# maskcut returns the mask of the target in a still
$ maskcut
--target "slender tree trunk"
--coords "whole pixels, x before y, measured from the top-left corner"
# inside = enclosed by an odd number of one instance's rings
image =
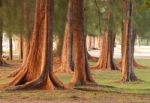
[[[0,66],[4,65],[3,64],[2,51],[3,53],[2,46],[3,37],[3,33],[2,30],[3,32],[2,27],[3,27],[2,22],[2,15],[0,15]],[[0,11],[2,11],[2,0],[0,0]]]
[[[2,25],[1,21],[2,22],[0,19],[0,66],[4,65],[3,64],[3,56],[2,58],[3,50],[2,48],[4,47],[2,47],[3,39],[2,27],[1,23]]]
[[[126,42],[125,40],[127,39],[125,34],[127,34],[128,30],[128,21],[125,19],[123,19],[122,24],[122,37],[121,50],[121,59],[118,64],[119,67],[122,67],[122,62],[123,56],[125,53],[124,54],[125,50],[125,46]],[[134,57],[133,56],[134,59],[133,66],[137,68],[142,68],[145,67],[137,63]],[[128,9],[126,7],[123,8]],[[136,40],[136,35],[135,38]],[[134,43],[135,45],[135,40]],[[124,10],[123,12],[125,12]],[[124,16],[125,18],[125,15]]]
[[[113,19],[113,17],[110,11],[108,10],[106,10],[105,15],[106,15],[105,20],[106,18],[106,23],[107,25],[105,27],[105,33],[103,38],[102,49],[100,50],[100,54],[98,62],[96,66],[91,68],[94,68],[92,69],[107,70],[107,69],[114,70],[118,70],[117,66],[114,64],[113,56],[114,54],[115,36],[116,30],[112,29],[113,28],[112,25],[110,25],[112,22],[112,20],[115,25],[114,21],[115,22]],[[111,4],[111,1],[107,0],[106,3],[106,5]]]
[[[21,37],[23,42],[22,46],[23,48],[23,62],[24,64],[28,56],[30,49],[31,41],[31,37],[32,35],[31,34],[33,30],[32,29],[33,24],[32,21],[33,23],[32,16],[33,18],[33,13],[30,11],[32,11],[32,7],[30,6],[32,6],[30,2],[28,1],[24,1],[24,6],[23,4],[24,11],[23,9],[24,15],[24,29],[26,30],[26,34],[25,32],[24,36]],[[8,77],[15,77],[19,72],[19,70],[20,72],[22,68],[20,68],[16,70],[11,73]],[[21,54],[21,51],[20,52]]]
[[[74,74],[72,80],[72,84],[75,85],[86,85],[88,81],[89,82],[93,82],[93,78],[91,77],[90,72],[88,66],[86,51],[87,51],[85,46],[84,29],[84,25],[83,8],[83,1],[85,0],[74,0],[72,1],[73,3],[73,8],[74,6],[73,13],[74,13],[73,20],[74,25],[72,26],[74,26],[73,33],[73,39],[74,43],[73,47],[74,53]]]
[[[23,38],[21,33],[20,38],[20,60],[23,60]]]
[[[27,58],[25,62],[26,63],[23,63],[21,67],[22,68],[21,70],[14,78],[10,83],[10,87],[7,89],[11,90],[30,89],[49,89],[54,90],[56,87],[61,88],[65,88],[63,84],[57,79],[53,73],[52,66],[52,61],[53,53],[52,55],[53,43],[53,37],[52,33],[53,27],[52,23],[53,21],[54,0],[36,0],[36,8],[35,15],[34,28],[31,41],[31,47]]]
[[[9,60],[13,60],[13,44],[12,35],[10,35],[9,38]]]
[[[65,32],[63,46],[61,58],[61,65],[58,70],[60,70],[62,72],[66,72],[71,73],[73,70],[74,63],[73,62],[73,39],[72,35],[73,37],[72,32],[72,12],[73,8],[72,4],[72,0],[69,0],[68,3],[67,19],[66,21]]]
[[[110,30],[108,33],[107,31],[103,38],[102,50],[100,50],[100,54],[99,59],[96,66],[94,67],[92,67],[92,69],[107,70],[108,69],[113,70],[117,70],[118,69],[114,63],[113,57],[114,49],[114,45],[115,41],[113,32]]]
[[[133,4],[131,0],[129,2],[127,1],[126,0],[124,6],[127,7],[127,8],[124,13],[126,13],[126,17],[129,19],[126,21],[128,24],[127,29],[127,33],[123,35],[125,35],[124,41],[125,39],[125,44],[123,45],[125,45],[122,61],[122,74],[121,81],[124,82],[134,81],[137,80],[137,77],[135,76],[133,64],[134,56],[134,39],[135,33],[134,35],[133,31],[132,16]]]

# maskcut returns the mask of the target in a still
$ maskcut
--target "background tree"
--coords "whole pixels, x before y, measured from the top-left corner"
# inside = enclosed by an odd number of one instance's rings
[[[90,72],[88,66],[87,60],[86,49],[84,41],[84,16],[83,12],[84,8],[84,0],[74,0],[72,1],[74,9],[73,10],[73,38],[74,44],[73,44],[74,60],[74,74],[72,80],[72,84],[75,85],[86,85],[88,81],[89,82],[93,82],[93,80],[90,74]]]
[[[0,66],[2,66],[4,61],[3,60],[2,53],[3,55],[3,49],[1,48],[3,48],[2,44],[3,40],[3,25],[2,14],[3,16],[2,9],[2,0],[0,0],[0,15],[1,13],[0,18]]]
[[[112,7],[114,3],[115,5],[114,1],[112,2],[111,0],[107,0],[103,3],[105,3],[105,7],[103,7],[105,11],[103,14],[103,17],[105,21],[104,29],[103,30],[104,34],[103,39],[102,46],[100,50],[100,54],[98,62],[96,66],[91,68],[104,70],[107,69],[116,70],[118,69],[116,65],[115,65],[113,60],[113,56],[115,41],[115,36],[117,32],[116,21],[115,21],[116,19],[115,14],[112,13],[115,12],[111,10],[111,5]],[[98,4],[96,0],[95,0],[95,4],[97,7],[99,11],[100,12]]]
[[[61,59],[61,66],[59,68],[60,71],[63,72],[67,72],[71,73],[72,72],[74,63],[73,62],[73,36],[72,31],[73,29],[72,24],[73,26],[72,21],[72,15],[73,17],[72,13],[73,9],[72,0],[68,0],[68,6],[67,17],[65,29],[64,39],[62,52]]]
[[[133,31],[134,31],[132,18],[133,14],[133,10],[134,6],[133,5],[133,1],[131,0],[125,0],[123,4],[123,8],[124,12],[123,10],[124,16],[123,14],[124,20],[123,18],[124,22],[124,26],[126,27],[123,27],[126,32],[123,34],[125,38],[124,39],[124,44],[125,42],[124,47],[125,47],[124,50],[122,61],[122,77],[121,81],[124,82],[134,81],[138,79],[137,78],[135,75],[133,67],[134,53],[134,45],[132,45],[134,41],[135,32],[134,34]]]

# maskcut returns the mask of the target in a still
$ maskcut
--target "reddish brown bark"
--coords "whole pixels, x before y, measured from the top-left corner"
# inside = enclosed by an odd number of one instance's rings
[[[118,70],[118,69],[114,62],[113,57],[114,51],[115,39],[116,31],[115,29],[111,29],[113,28],[111,24],[112,24],[112,20],[113,22],[114,25],[115,23],[114,24],[115,20],[113,20],[115,18],[111,15],[113,14],[108,10],[107,9],[104,15],[105,19],[107,20],[105,21],[107,25],[105,26],[105,30],[103,38],[102,48],[100,50],[100,54],[98,62],[96,66],[91,68],[94,68],[92,69],[107,70],[107,69],[114,70]],[[107,6],[111,4],[111,1],[110,0],[106,0],[105,2]]]
[[[30,49],[30,40],[23,39],[23,60],[22,58],[23,62],[22,65],[26,62]],[[22,72],[22,68],[18,68],[18,69],[9,74],[8,77],[15,77],[21,70]]]
[[[23,38],[21,34],[20,36],[20,46],[19,44],[20,48],[20,60],[23,60]]]
[[[31,41],[31,47],[27,58],[25,62],[22,64],[21,69],[18,74],[14,77],[13,81],[10,82],[9,86],[11,86],[7,89],[11,90],[30,89],[49,89],[53,90],[57,87],[60,88],[64,88],[64,85],[57,79],[53,73],[52,68],[52,60],[53,54],[52,56],[53,41],[52,30],[53,26],[52,24],[53,20],[54,0],[36,0],[36,11],[35,15],[34,28]]]
[[[10,35],[9,38],[9,60],[13,60],[13,46],[12,35]]]
[[[114,42],[115,38],[114,40],[114,35],[110,30],[108,33],[107,31],[103,38],[102,50],[101,48],[100,52],[100,56],[96,66],[94,67],[92,67],[92,69],[107,70],[107,69],[114,70],[118,70],[118,69],[114,63],[113,58],[114,46],[115,40]]]
[[[124,41],[125,45],[124,43],[125,46],[123,55],[122,60],[122,72],[121,81],[124,82],[134,81],[137,80],[137,77],[135,76],[133,64],[134,50],[134,39],[135,33],[134,35],[133,31],[132,16],[133,4],[131,0],[129,1],[125,0],[127,1],[124,1],[124,12],[122,13],[125,13],[123,17],[125,17],[129,19],[124,19],[124,22],[128,25],[124,25],[127,26],[123,28],[127,28],[127,32],[124,34],[122,35],[125,35]]]
[[[122,65],[122,64],[123,55],[125,51],[125,47],[126,41],[125,43],[126,37],[125,33],[126,35],[128,31],[128,21],[125,20],[127,19],[123,19],[122,24],[122,37],[121,50],[121,59],[118,64],[119,67],[123,66]],[[136,62],[138,61],[135,60],[135,58],[132,58],[134,59],[133,66],[136,68],[141,68],[145,67],[140,64]],[[124,8],[123,12],[127,11],[127,7],[124,7]],[[136,36],[134,36],[134,42],[132,42],[134,46],[135,42]],[[122,16],[124,17],[127,15]],[[125,4],[124,3],[124,5],[125,5]],[[126,5],[127,5],[127,4],[126,3]]]
[[[0,18],[0,66],[3,66],[7,64],[3,59],[3,44],[2,46],[3,42],[3,15],[1,13]],[[2,0],[0,0],[0,13],[2,10]]]
[[[27,57],[28,57],[28,56],[30,49],[30,38],[29,40],[23,39],[23,62],[25,62]]]
[[[73,50],[72,52],[73,48],[73,44],[72,31],[72,11],[73,7],[72,4],[72,0],[69,0],[68,2],[68,6],[67,17],[65,29],[65,34],[64,39],[62,52],[61,59],[61,65],[58,70],[60,70],[62,72],[66,72],[71,73],[73,70],[73,64],[74,66],[73,59]]]
[[[3,50],[2,50],[3,47],[2,47],[3,36],[2,36],[2,28],[1,28],[1,23],[0,23],[0,66],[2,66],[4,64],[3,57],[2,58]],[[0,21],[1,22],[1,21]]]
[[[73,13],[74,13],[73,20],[74,25],[72,26],[74,27],[73,32],[73,37],[74,45],[73,43],[74,57],[74,74],[72,80],[72,84],[75,85],[86,85],[88,81],[89,82],[93,82],[93,78],[91,77],[90,72],[88,66],[86,51],[86,47],[85,44],[86,46],[84,35],[84,24],[83,7],[83,1],[85,0],[75,0],[71,1],[73,2],[73,8],[74,6]]]

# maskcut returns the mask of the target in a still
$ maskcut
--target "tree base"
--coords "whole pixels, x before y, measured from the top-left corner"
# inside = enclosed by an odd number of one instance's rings
[[[103,71],[108,70],[119,70],[119,69],[114,63],[113,66],[109,66],[111,65],[110,63],[108,67],[108,64],[103,65],[105,64],[101,65],[103,64],[98,64],[94,67],[91,67],[91,69],[99,70]]]
[[[134,60],[133,62],[133,66],[138,69],[140,69],[147,68],[147,67],[142,65],[138,63],[136,63],[138,62]],[[122,64],[122,62],[121,59],[117,65],[119,68],[121,68]],[[120,69],[120,70],[121,70],[122,69]]]
[[[140,80],[134,75],[136,74],[131,74],[129,78],[129,76],[123,76],[121,80],[122,83],[132,82]]]

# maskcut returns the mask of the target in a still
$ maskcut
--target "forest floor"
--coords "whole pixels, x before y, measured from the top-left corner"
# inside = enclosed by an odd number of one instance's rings
[[[149,59],[143,60],[145,59],[141,60],[138,60],[139,63],[143,65],[147,66],[147,68],[137,69],[136,67],[135,72],[137,76],[137,77],[141,80],[136,82],[123,84],[118,82],[120,78],[120,72],[118,71],[106,71],[92,70],[92,74],[94,78],[99,85],[100,86],[92,87],[78,87],[74,89],[64,90],[51,91],[47,90],[40,90],[20,91],[13,91],[11,92],[0,90],[0,103],[150,103],[150,63],[149,65],[150,60]],[[20,66],[20,62],[12,62],[10,66],[0,67],[0,84],[5,84],[9,82],[12,78],[7,78],[7,77],[11,72],[15,70]],[[67,84],[70,82],[72,75],[73,74],[57,73],[56,74],[60,80]],[[90,62],[91,66],[95,65],[95,62]]]

